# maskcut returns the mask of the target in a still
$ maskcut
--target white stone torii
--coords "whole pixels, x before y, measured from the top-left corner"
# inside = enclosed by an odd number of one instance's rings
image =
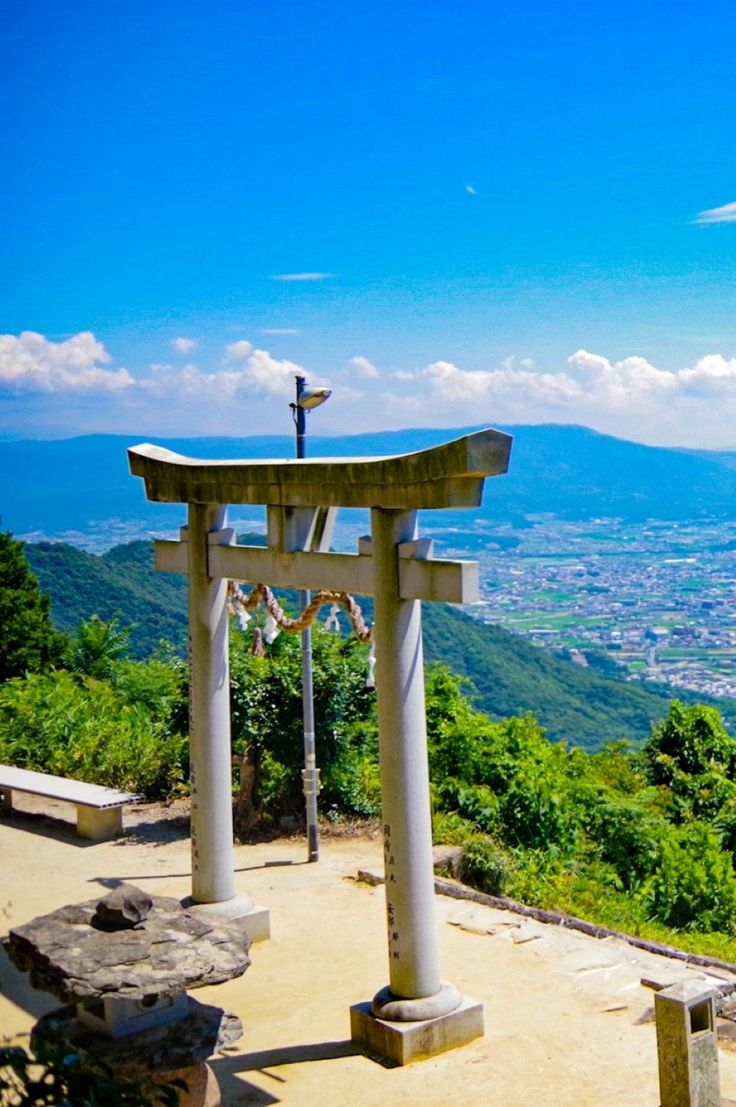
[[[268,913],[234,891],[227,596],[227,580],[261,581],[275,587],[345,591],[374,596],[374,626],[390,983],[372,1001],[351,1007],[352,1037],[400,1064],[483,1034],[482,1007],[441,982],[435,917],[420,600],[466,603],[478,599],[478,566],[475,562],[434,559],[431,542],[417,535],[417,509],[479,506],[485,477],[506,473],[512,438],[490,428],[425,451],[391,457],[282,460],[201,460],[188,458],[146,443],[128,450],[131,473],[144,479],[148,500],[188,504],[188,523],[177,542],[156,542],[156,568],[189,574],[191,788],[192,792],[192,901],[202,909],[240,918],[253,939],[269,936]],[[371,538],[360,540],[358,554],[327,553],[332,522],[337,506],[371,508]],[[268,547],[236,546],[234,531],[227,527],[226,504],[266,504]]]

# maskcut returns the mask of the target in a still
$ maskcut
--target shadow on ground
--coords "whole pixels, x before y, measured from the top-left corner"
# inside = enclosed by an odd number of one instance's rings
[[[238,1107],[274,1104],[280,1102],[280,1098],[243,1080],[240,1073],[257,1072],[268,1081],[274,1083],[274,1093],[278,1093],[278,1085],[288,1084],[288,1076],[270,1070],[290,1064],[329,1060],[362,1054],[362,1049],[350,1040],[339,1041],[312,1043],[283,1047],[234,1056],[222,1056],[209,1062],[218,1079],[224,1103],[237,1103]]]

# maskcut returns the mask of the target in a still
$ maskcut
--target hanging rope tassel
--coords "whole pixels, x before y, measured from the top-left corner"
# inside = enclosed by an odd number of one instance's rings
[[[255,627],[253,634],[253,642],[251,650],[252,656],[261,657],[265,656],[265,648],[261,628]]]
[[[339,611],[339,605],[336,603],[332,603],[329,614],[325,622],[325,629],[336,633],[340,633],[340,623],[338,615]]]
[[[280,633],[280,631],[276,620],[269,610],[269,612],[266,618],[263,631],[263,637],[266,643],[270,645],[273,643]]]
[[[236,608],[240,606],[245,610],[253,609],[262,601],[276,627],[294,633],[298,633],[312,625],[321,607],[326,603],[342,606],[346,612],[356,636],[363,642],[371,642],[373,638],[373,629],[366,624],[360,607],[349,593],[329,590],[321,590],[315,594],[311,601],[304,609],[298,619],[292,619],[286,615],[269,587],[261,583],[256,584],[248,596],[244,593],[238,582],[230,581],[229,586],[229,597],[228,610],[232,613],[237,613]],[[274,641],[268,635],[272,633],[267,617],[265,631],[266,641]]]
[[[366,689],[374,689],[375,685],[375,642],[371,642],[371,651],[367,660],[367,671],[365,675],[365,685]]]
[[[247,610],[239,603],[235,608],[234,613],[238,626],[241,631],[246,631],[251,620],[251,617]]]

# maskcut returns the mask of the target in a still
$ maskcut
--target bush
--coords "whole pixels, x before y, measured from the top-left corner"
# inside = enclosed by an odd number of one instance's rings
[[[304,806],[301,775],[304,759],[300,641],[297,635],[282,633],[269,648],[265,656],[252,656],[250,636],[232,635],[230,663],[233,752],[241,759],[241,784],[235,820],[241,829],[252,826],[259,818],[301,813]],[[379,805],[376,728],[373,720],[375,700],[373,691],[365,687],[367,647],[352,636],[345,638],[314,626],[312,636],[316,757],[322,780],[321,804],[354,814],[373,814]]]
[[[661,863],[641,894],[651,913],[669,926],[682,930],[721,931],[733,933],[736,922],[736,880],[730,855],[722,850],[717,833],[705,823],[695,822],[684,828],[673,828],[662,844]]]
[[[503,895],[509,880],[513,864],[508,853],[491,838],[483,835],[474,835],[464,846],[460,869],[460,879],[482,891],[492,895]]]
[[[0,688],[0,759],[22,767],[138,792],[150,798],[160,798],[174,793],[183,781],[188,749],[185,736],[171,733],[165,722],[153,716],[142,703],[129,702],[108,683],[59,671],[48,675],[36,675],[8,682]]]
[[[593,838],[602,860],[612,865],[626,890],[634,890],[657,869],[662,857],[662,843],[670,832],[670,827],[665,819],[635,800],[618,796],[609,790],[591,814],[587,827]]]
[[[435,802],[441,810],[455,812],[478,830],[486,834],[492,834],[500,830],[501,824],[500,802],[497,796],[485,785],[469,785],[460,780],[450,778],[435,786],[434,791]]]

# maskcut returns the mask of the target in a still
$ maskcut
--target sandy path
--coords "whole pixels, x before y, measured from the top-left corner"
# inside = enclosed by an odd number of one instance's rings
[[[253,965],[241,980],[199,991],[198,997],[238,1012],[246,1030],[235,1051],[213,1061],[227,1106],[282,1104],[302,1107],[448,1105],[460,1100],[472,1107],[520,1107],[538,1103],[556,1107],[656,1107],[659,1103],[654,1024],[646,1019],[653,993],[639,984],[642,975],[672,982],[691,972],[675,962],[638,951],[617,940],[598,941],[491,909],[439,897],[443,976],[485,1005],[486,1037],[465,1047],[402,1069],[388,1069],[355,1052],[349,1037],[349,1005],[371,997],[387,981],[383,891],[352,880],[359,867],[380,871],[380,845],[376,839],[323,839],[320,864],[306,865],[304,841],[286,839],[236,848],[237,886],[271,909],[272,939],[253,948]],[[85,900],[125,879],[157,894],[184,896],[190,891],[189,842],[180,826],[153,822],[134,828],[135,815],[126,819],[129,834],[113,843],[85,844],[59,822],[20,815],[0,821],[0,912],[3,930],[66,903]],[[14,1037],[27,1032],[40,1013],[56,1005],[55,1000],[30,990],[4,957],[0,963],[0,1032]],[[721,1050],[721,1085],[724,1098],[736,1100],[736,1054]]]

